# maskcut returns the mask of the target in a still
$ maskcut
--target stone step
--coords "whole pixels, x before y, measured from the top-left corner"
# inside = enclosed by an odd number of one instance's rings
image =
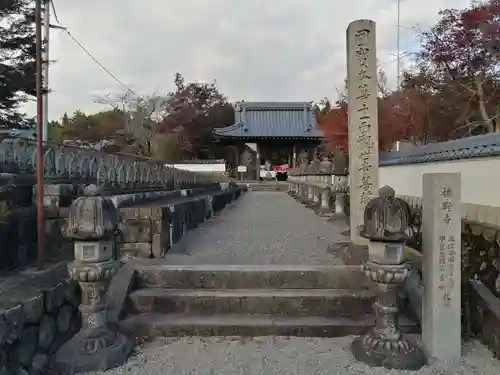
[[[287,191],[287,187],[277,186],[253,186],[249,189],[252,191],[257,192],[261,191],[270,192],[285,192]]]
[[[335,317],[331,318],[315,316],[292,317],[269,315],[216,315],[204,316],[198,315],[145,313],[143,314],[133,315],[120,322],[120,328],[123,332],[136,339],[138,343],[159,337],[180,336],[285,336],[316,337],[337,337],[362,334],[374,325],[374,317],[370,315],[351,317]],[[405,333],[419,333],[420,329],[418,325],[402,316],[399,321],[401,330]]]
[[[235,289],[244,288],[248,289],[255,288],[299,288],[310,289],[314,288],[327,289],[350,289],[369,288],[374,286],[363,273],[360,266],[330,265],[307,266],[303,265],[176,265],[154,264],[144,264],[136,266],[136,278],[139,288],[158,288],[162,287],[184,289],[190,288],[197,289]]]
[[[371,313],[375,294],[372,290],[364,289],[351,290],[337,289],[227,289],[220,290],[212,289],[169,289],[154,288],[136,290],[129,295],[128,304],[128,311],[134,313],[154,312],[161,313],[214,314],[267,314],[297,316],[311,315],[324,316],[354,316],[362,314]]]

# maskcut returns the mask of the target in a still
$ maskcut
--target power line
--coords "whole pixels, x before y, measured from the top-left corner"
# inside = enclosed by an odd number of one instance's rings
[[[81,49],[103,70],[120,85],[129,92],[138,97],[140,96],[135,92],[128,86],[124,83],[114,74],[93,56],[93,54],[80,42],[79,42],[67,28],[63,26],[58,26],[56,27],[66,32],[66,33],[80,49]],[[56,22],[60,25],[55,8],[54,1],[50,0]]]
[[[54,17],[57,23],[60,24],[57,14],[57,13],[53,0],[50,0],[50,2],[53,12]]]
[[[111,77],[119,84],[124,88],[131,93],[136,96],[140,96],[138,94],[134,92],[131,88],[124,83],[115,75],[101,63],[75,38],[70,32],[68,29],[65,30],[67,34],[89,57]]]

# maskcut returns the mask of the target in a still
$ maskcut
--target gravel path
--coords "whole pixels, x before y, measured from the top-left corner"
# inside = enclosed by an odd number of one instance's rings
[[[143,347],[140,352],[130,358],[126,365],[101,374],[116,375],[122,374],[139,375],[153,374],[178,375],[281,375],[359,375],[363,374],[376,375],[404,374],[425,375],[437,374],[462,375],[500,375],[500,364],[486,348],[476,342],[469,343],[463,346],[463,359],[456,363],[444,363],[427,366],[416,372],[389,370],[381,368],[372,368],[354,361],[349,350],[353,337],[347,337],[335,339],[268,337],[259,337],[251,339],[231,338],[203,338],[184,337],[160,340]]]
[[[310,209],[303,206],[284,193],[261,191],[263,192],[248,192],[231,206],[224,209],[219,216],[188,233],[184,241],[186,255],[167,253],[166,260],[169,264],[281,264],[335,264],[339,261],[326,251],[329,244],[346,239],[340,233],[346,227],[326,222],[325,218],[319,217]]]
[[[500,364],[485,347],[476,342],[467,343],[463,348],[463,359],[455,363],[443,363],[424,367],[419,372],[391,371],[381,368],[371,368],[353,360],[349,347],[354,337],[333,338],[261,337],[252,338],[240,337],[182,337],[161,339],[141,346],[125,365],[105,372],[91,373],[95,375],[160,375],[297,375],[363,375],[409,374],[420,375],[500,375]],[[283,193],[265,192],[249,192],[215,218],[189,233],[183,242],[185,254],[167,254],[166,262],[172,264],[266,264],[270,263],[293,264],[333,264],[339,262],[325,250],[332,242],[346,240],[339,232],[346,228],[329,223]]]

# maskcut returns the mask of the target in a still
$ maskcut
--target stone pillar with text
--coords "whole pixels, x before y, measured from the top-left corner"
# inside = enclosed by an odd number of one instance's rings
[[[459,359],[461,355],[461,189],[461,175],[457,173],[434,173],[423,175],[422,236],[423,255],[422,266],[424,292],[422,304],[422,340],[425,348],[430,356],[439,360],[446,361]]]
[[[350,198],[350,233],[352,245],[361,246],[366,245],[367,241],[360,236],[359,229],[363,222],[363,215],[366,205],[376,192],[379,186],[378,126],[376,38],[376,31],[375,22],[368,20],[358,20],[350,23],[347,29],[347,74],[348,96],[348,124],[349,158]]]

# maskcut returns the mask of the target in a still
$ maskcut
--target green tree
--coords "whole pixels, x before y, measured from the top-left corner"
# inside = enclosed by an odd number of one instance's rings
[[[123,143],[121,134],[126,120],[123,112],[117,109],[114,109],[106,111],[102,111],[94,114],[88,115],[79,110],[75,111],[71,119],[65,114],[61,120],[62,136],[64,139],[78,141],[76,142],[86,146],[91,146],[99,144],[104,147],[110,144],[119,144]]]
[[[153,158],[164,163],[177,163],[184,159],[183,154],[184,156],[185,150],[178,146],[182,144],[182,139],[179,139],[183,136],[179,133],[166,133],[155,136],[153,140]]]
[[[50,121],[48,124],[48,136],[47,138],[50,143],[62,144],[63,140],[63,128],[62,123],[61,123],[57,121]]]
[[[9,0],[1,2],[0,9],[0,127],[5,128],[30,127],[33,125],[33,120],[26,117],[19,109],[20,105],[26,102],[36,94],[35,61],[35,55],[34,6],[34,2],[29,0]]]

